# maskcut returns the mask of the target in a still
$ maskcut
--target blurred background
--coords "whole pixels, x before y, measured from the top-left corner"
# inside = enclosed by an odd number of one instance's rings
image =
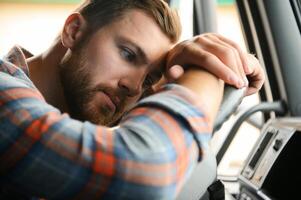
[[[10,48],[16,44],[21,46],[28,50],[34,54],[39,54],[48,47],[59,33],[66,17],[72,12],[81,1],[79,0],[23,0],[0,0],[0,57],[2,57],[8,52]],[[219,167],[219,174],[229,176],[239,173],[244,161],[257,138],[259,134],[259,131],[246,123],[244,123],[226,155]],[[233,0],[216,0],[217,12],[218,32],[240,44],[244,49],[245,46],[235,5]],[[215,136],[212,141],[212,146],[217,150],[231,126],[237,116],[233,116]],[[250,107],[258,102],[258,96],[254,95],[242,102]],[[187,19],[181,22],[186,23]]]
[[[60,31],[65,19],[75,8],[82,0],[0,0],[0,54],[1,58],[14,44],[20,45],[35,54],[39,53],[48,47],[48,46]],[[239,22],[237,17],[235,17],[236,12],[233,0],[217,0],[218,18],[218,26],[219,32],[225,35],[243,45],[243,40],[240,31]]]

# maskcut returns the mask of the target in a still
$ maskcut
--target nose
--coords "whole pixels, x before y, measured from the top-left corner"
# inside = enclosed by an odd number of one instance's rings
[[[145,74],[146,73],[141,70],[136,69],[135,72],[131,71],[132,72],[128,74],[120,79],[118,85],[122,92],[123,91],[127,96],[131,97],[134,97],[142,93],[142,85],[144,80]]]

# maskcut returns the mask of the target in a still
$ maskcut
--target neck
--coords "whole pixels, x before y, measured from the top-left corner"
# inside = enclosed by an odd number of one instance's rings
[[[66,49],[61,43],[60,39],[58,37],[53,45],[46,51],[39,55],[27,59],[29,70],[30,78],[42,94],[48,103],[59,109],[63,112],[68,112],[68,109],[64,95],[63,89],[61,83],[59,71],[59,65],[61,60],[66,53]]]

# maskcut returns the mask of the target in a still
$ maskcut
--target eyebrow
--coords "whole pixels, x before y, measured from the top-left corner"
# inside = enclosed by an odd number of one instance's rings
[[[129,44],[130,45],[134,48],[135,48],[135,49],[137,53],[139,58],[140,57],[142,61],[142,62],[148,65],[150,64],[150,60],[147,56],[144,50],[137,44],[132,40],[130,38],[123,36],[118,36],[118,37],[117,41]]]

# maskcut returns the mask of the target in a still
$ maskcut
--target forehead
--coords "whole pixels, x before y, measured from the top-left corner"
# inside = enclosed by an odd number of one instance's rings
[[[134,9],[129,11],[128,11],[123,15],[121,19],[117,19],[111,24],[105,27],[103,31],[109,32],[110,35],[116,38],[125,38],[132,42],[136,45],[141,48],[150,60],[155,60],[164,55],[173,45],[168,36],[164,34],[160,27],[156,22],[153,17],[152,17],[143,11],[138,9]]]

